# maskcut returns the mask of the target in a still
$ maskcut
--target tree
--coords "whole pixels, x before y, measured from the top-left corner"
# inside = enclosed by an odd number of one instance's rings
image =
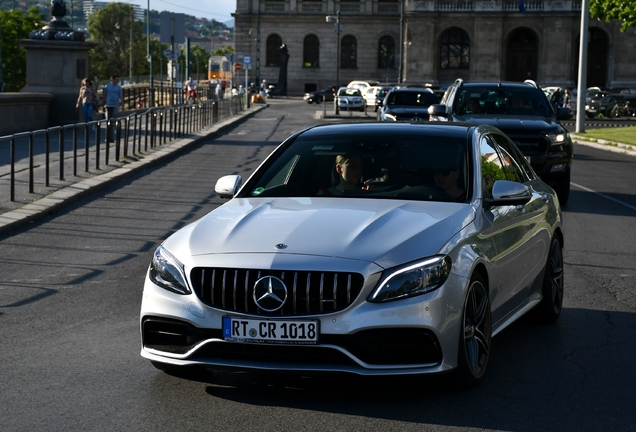
[[[632,1],[616,0],[590,0],[590,16],[593,18],[597,18],[607,22],[612,21],[617,21],[622,22],[622,31],[626,31],[630,27],[636,27],[636,2]]]
[[[234,54],[234,48],[231,46],[225,46],[221,48],[219,48],[214,50],[213,55],[216,56],[224,56],[230,54]]]
[[[107,79],[110,75],[128,76],[130,69],[130,55],[132,49],[133,65],[133,74],[147,74],[149,70],[148,63],[146,59],[147,49],[147,44],[143,29],[143,23],[134,20],[134,13],[131,6],[123,3],[109,3],[105,8],[96,10],[90,17],[88,21],[89,41],[97,43],[96,47],[89,52],[90,66],[90,74],[101,79]]]
[[[26,85],[26,51],[18,45],[17,41],[21,39],[28,39],[30,31],[41,29],[44,25],[44,16],[35,8],[30,8],[26,13],[20,10],[6,11],[0,11],[1,41],[1,48],[3,72],[2,76],[5,83],[5,91],[12,92],[18,91]]]

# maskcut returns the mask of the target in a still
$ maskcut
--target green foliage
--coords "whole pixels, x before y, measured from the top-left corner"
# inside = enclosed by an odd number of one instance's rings
[[[44,25],[44,18],[40,12],[35,8],[31,8],[26,13],[20,10],[6,11],[0,11],[0,25],[2,28],[2,63],[4,66],[2,70],[2,79],[5,83],[5,92],[15,92],[26,86],[26,50],[17,44],[20,39],[28,39],[31,31],[41,29]]]
[[[590,16],[593,18],[598,18],[605,21],[618,21],[622,23],[622,31],[626,31],[630,27],[636,27],[636,2],[629,0],[590,0]]]
[[[97,10],[88,20],[88,30],[90,37],[89,42],[98,43],[96,47],[89,52],[90,66],[89,76],[94,77],[98,80],[106,80],[110,75],[128,76],[130,72],[130,55],[132,50],[133,64],[133,75],[147,74],[149,69],[147,58],[147,44],[144,32],[144,26],[142,22],[135,21],[131,6],[123,3],[109,3],[105,8]]]
[[[214,56],[224,56],[228,54],[234,54],[234,48],[230,46],[226,46],[218,49],[215,49],[213,53]]]

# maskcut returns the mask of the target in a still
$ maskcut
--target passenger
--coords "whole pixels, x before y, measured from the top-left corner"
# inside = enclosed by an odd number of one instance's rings
[[[534,110],[528,106],[526,106],[524,101],[521,97],[517,96],[512,96],[512,105],[511,114],[524,115],[531,115],[535,114]]]
[[[471,98],[468,102],[466,109],[466,114],[480,114],[481,112],[481,108],[479,99],[475,98]]]
[[[458,184],[459,174],[459,170],[455,169],[454,170],[448,169],[439,169],[434,172],[434,181],[436,185],[444,190],[452,199],[456,200],[463,196],[464,191]]]
[[[349,190],[362,190],[362,186],[360,183],[363,171],[363,157],[358,153],[348,153],[344,155],[337,155],[335,163],[335,170],[338,174],[338,183],[334,186],[328,188],[328,192],[333,196],[338,196],[342,195]]]

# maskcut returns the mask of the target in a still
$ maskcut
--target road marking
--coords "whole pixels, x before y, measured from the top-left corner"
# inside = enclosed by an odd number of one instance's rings
[[[571,182],[571,185],[581,189],[585,191],[590,192],[609,200],[622,205],[628,208],[636,211],[636,207],[614,198],[604,194],[575,183]]]

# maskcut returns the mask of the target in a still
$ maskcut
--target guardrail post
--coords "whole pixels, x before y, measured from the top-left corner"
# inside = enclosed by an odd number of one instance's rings
[[[100,169],[100,165],[101,135],[101,121],[98,121],[96,131],[95,137],[96,159],[96,165],[95,169],[98,170]]]
[[[120,132],[120,121],[116,119],[115,124],[115,159],[118,163],[120,160],[120,137],[121,139]]]
[[[85,172],[89,172],[89,154],[90,134],[90,128],[96,127],[93,125],[88,124],[90,123],[86,123],[84,131],[84,136],[85,164]]]
[[[10,201],[15,201],[15,135],[10,138]]]
[[[32,131],[29,135],[29,193],[34,193],[34,151],[35,153],[34,144],[34,134]]]
[[[73,155],[73,176],[77,176],[77,126],[73,125]]]
[[[58,135],[59,143],[59,180],[62,181],[64,180],[64,128],[60,127]]]

